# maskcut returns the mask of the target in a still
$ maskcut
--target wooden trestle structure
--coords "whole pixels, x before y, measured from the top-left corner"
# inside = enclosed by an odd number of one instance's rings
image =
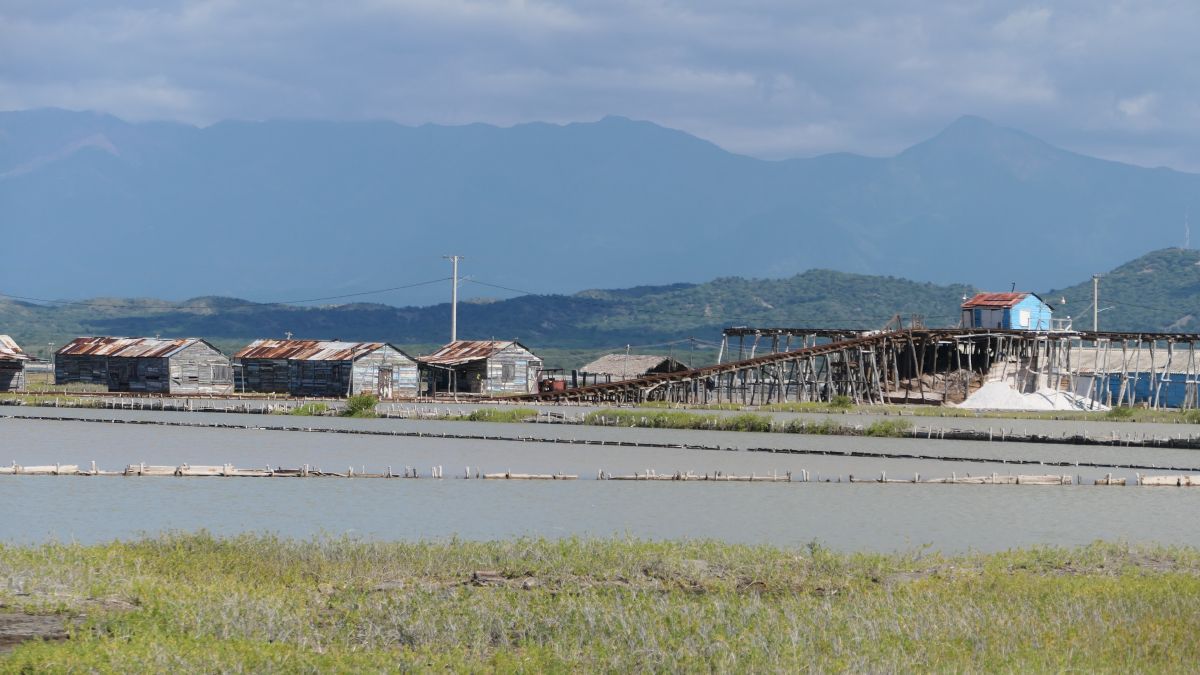
[[[1051,331],[1045,332],[990,329],[911,329],[888,331],[855,331],[847,329],[732,328],[725,331],[718,364],[685,371],[517,397],[528,402],[631,403],[662,401],[690,404],[722,404],[761,405],[786,402],[827,402],[844,395],[856,403],[912,403],[937,404],[960,401],[988,381],[1005,381],[1021,392],[1049,389],[1071,392],[1107,405],[1197,408],[1200,365],[1196,349],[1200,334]]]

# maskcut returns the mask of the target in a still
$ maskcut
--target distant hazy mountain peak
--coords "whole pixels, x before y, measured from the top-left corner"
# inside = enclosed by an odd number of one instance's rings
[[[933,137],[906,150],[903,154],[926,152],[930,150],[960,152],[966,152],[1016,147],[1044,151],[1061,151],[1044,141],[1022,131],[999,125],[979,116],[971,115],[962,115]]]
[[[776,162],[741,157],[679,130],[615,114],[587,122],[411,127],[387,121],[225,121],[207,127],[143,122],[128,124],[104,114],[46,110],[0,113],[0,175],[0,225],[8,248],[37,251],[50,233],[88,246],[58,248],[50,275],[44,255],[13,256],[8,262],[9,291],[37,297],[77,297],[82,292],[173,297],[215,294],[266,297],[319,297],[357,289],[384,288],[446,276],[444,252],[467,255],[467,271],[482,280],[543,293],[702,280],[714,275],[786,275],[815,266],[1000,288],[1060,286],[1122,261],[1134,232],[1139,247],[1159,248],[1181,242],[1187,205],[1200,190],[1200,176],[1106,162],[1062,150],[1026,134],[968,114],[897,157],[875,158],[844,154]],[[417,304],[442,298],[442,286],[420,286],[379,299],[390,303]],[[772,306],[783,306],[775,296],[760,295]]]

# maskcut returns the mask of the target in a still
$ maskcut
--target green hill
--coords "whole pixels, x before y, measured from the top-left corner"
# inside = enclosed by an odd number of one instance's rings
[[[1101,330],[1200,332],[1200,250],[1170,248],[1149,253],[1103,274],[1100,281],[1099,326]],[[1092,284],[1091,279],[1064,289],[1048,291],[1043,297],[1057,308],[1056,316],[1071,315],[1076,329],[1092,329]],[[1059,307],[1064,296],[1068,303]]]
[[[891,277],[812,270],[784,279],[721,278],[705,283],[585,291],[574,295],[528,295],[501,301],[464,302],[459,308],[459,335],[467,339],[516,338],[542,353],[552,354],[553,365],[576,366],[589,356],[630,346],[646,352],[713,347],[725,326],[788,326],[878,329],[894,315],[920,315],[929,326],[956,326],[961,298],[977,289],[963,285],[938,285]],[[178,302],[147,299],[99,299],[51,306],[0,298],[0,333],[9,333],[33,354],[45,355],[51,342],[59,345],[79,334],[202,336],[230,351],[255,338],[285,336],[355,340],[387,340],[420,353],[448,339],[449,304],[420,307],[398,307],[366,303],[317,307],[250,303],[239,299],[207,297]],[[1113,330],[1200,330],[1200,252],[1177,249],[1154,251],[1105,274],[1101,283],[1101,328]],[[1077,328],[1091,328],[1091,280],[1041,294],[1058,307],[1057,316],[1073,315]]]

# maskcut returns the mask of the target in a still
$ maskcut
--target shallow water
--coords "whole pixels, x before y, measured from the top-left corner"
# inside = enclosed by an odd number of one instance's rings
[[[686,444],[742,450],[760,448],[899,453],[1004,460],[1036,460],[1193,467],[1200,473],[1200,451],[1183,449],[1059,445],[968,441],[941,441],[922,438],[882,438],[628,428],[549,424],[504,424],[397,419],[355,419],[332,417],[302,417],[216,413],[184,413],[108,410],[59,410],[29,407],[0,410],[0,416],[14,414],[109,420],[120,419],[274,427],[347,429],[483,436]],[[69,425],[79,429],[54,432],[74,439],[56,446],[69,453],[64,459],[47,458],[39,453],[48,446],[37,425],[50,423],[0,419],[0,430],[8,428],[11,442],[0,445],[0,463],[84,463],[99,459],[87,440],[106,426],[94,423]],[[176,429],[182,436],[168,434],[126,449],[124,454],[111,459],[121,465],[139,462],[156,463],[160,446],[170,447],[175,438],[196,438],[195,432],[222,430]],[[317,439],[304,441],[303,447],[329,448],[356,436],[313,434]],[[163,463],[237,463],[245,460],[226,455],[202,460],[186,457],[165,458]],[[271,455],[270,461],[285,464],[320,463],[289,453]],[[380,442],[395,444],[414,439],[384,439]],[[247,452],[239,440],[234,441],[240,452]],[[154,428],[114,425],[123,429]],[[26,460],[25,448],[36,454]],[[590,473],[608,466],[590,466]],[[124,448],[123,440],[115,442],[116,447]],[[360,462],[378,461],[365,457]],[[387,465],[386,457],[377,469]],[[240,432],[231,438],[242,439]],[[682,468],[703,468],[691,465]]]
[[[707,537],[730,541],[793,545],[815,540],[845,550],[895,550],[928,544],[943,551],[992,550],[1036,544],[1081,544],[1100,538],[1200,545],[1200,529],[1193,524],[1200,509],[1200,489],[1073,486],[994,486],[816,483],[765,484],[594,481],[598,469],[620,474],[652,468],[662,473],[683,470],[747,474],[807,470],[819,476],[936,476],[971,473],[1070,473],[1089,481],[1108,470],[1043,468],[989,463],[843,457],[356,435],[0,419],[0,464],[90,463],[112,470],[140,461],[154,464],[317,465],[329,470],[417,467],[426,476],[433,465],[444,466],[446,480],[61,477],[0,476],[0,541],[35,542],[53,538],[93,542],[163,531],[204,529],[223,534],[251,531],[301,537],[343,533],[378,539],[470,538],[491,539],[513,536],[627,535],[651,538]],[[1018,456],[1200,463],[1200,453],[1185,451],[938,441],[465,423],[248,416],[243,420],[255,424],[322,424],[460,433],[610,439],[713,444],[739,448],[760,446],[922,452],[971,457]],[[467,466],[493,471],[578,473],[582,480],[565,482],[455,480]],[[182,415],[186,421],[209,419],[229,424],[238,415]],[[1133,477],[1133,471],[1113,470],[1114,475]]]

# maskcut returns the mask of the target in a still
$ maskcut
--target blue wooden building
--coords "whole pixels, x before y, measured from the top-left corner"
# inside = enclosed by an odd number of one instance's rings
[[[991,328],[1038,331],[1050,331],[1053,308],[1036,294],[1025,292],[1009,292],[1007,293],[979,293],[962,303],[962,325],[967,328]]]

